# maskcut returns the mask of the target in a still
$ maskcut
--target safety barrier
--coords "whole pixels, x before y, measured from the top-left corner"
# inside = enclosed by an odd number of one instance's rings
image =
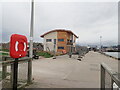
[[[6,89],[7,88],[12,88],[13,86],[13,71],[14,67],[13,69],[14,65],[14,59],[9,57],[2,57],[2,61],[0,61],[0,67],[1,65],[0,69],[1,67],[0,71],[1,69],[0,73],[2,73],[2,77],[0,81],[2,82],[2,88]],[[18,88],[21,88],[30,83],[29,80],[30,82],[30,75],[31,77],[30,72],[29,65],[28,65],[30,60],[33,60],[31,58],[27,57],[22,57],[24,58],[19,58],[18,63],[18,81],[17,79],[18,85],[17,84]]]
[[[101,90],[120,90],[120,82],[119,73],[117,72],[115,72],[105,64],[103,62],[101,65]]]

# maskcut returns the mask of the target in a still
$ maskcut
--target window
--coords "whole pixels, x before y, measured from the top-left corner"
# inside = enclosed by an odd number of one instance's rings
[[[58,49],[64,49],[64,47],[58,47]]]
[[[54,39],[54,44],[56,44],[56,39]]]
[[[60,40],[60,42],[65,40],[63,39],[58,39],[59,42]]]
[[[46,42],[51,42],[53,40],[51,39],[46,39]]]

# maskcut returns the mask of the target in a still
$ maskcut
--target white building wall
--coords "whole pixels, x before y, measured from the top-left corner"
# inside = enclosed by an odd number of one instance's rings
[[[56,39],[56,44],[57,42],[57,32],[52,32],[44,36],[44,51],[50,51],[46,48],[48,47],[50,50],[51,51],[55,50],[54,49],[54,39]],[[46,39],[52,39],[52,41],[50,42],[46,42]],[[57,50],[57,43],[56,45],[56,52]]]

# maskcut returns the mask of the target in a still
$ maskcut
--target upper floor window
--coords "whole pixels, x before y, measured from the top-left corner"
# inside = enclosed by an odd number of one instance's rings
[[[54,39],[54,44],[56,44],[56,39]]]
[[[59,42],[63,42],[65,40],[63,39],[58,39]]]
[[[58,47],[58,49],[64,49],[64,47]]]
[[[52,39],[46,39],[46,42],[52,42]]]

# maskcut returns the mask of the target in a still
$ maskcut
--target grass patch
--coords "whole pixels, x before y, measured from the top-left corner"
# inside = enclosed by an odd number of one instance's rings
[[[38,52],[37,55],[42,56],[46,58],[49,58],[54,56],[52,55],[48,52]]]
[[[6,53],[0,53],[4,56],[8,56],[10,54]]]
[[[8,49],[0,49],[0,51],[10,52],[9,51]]]

